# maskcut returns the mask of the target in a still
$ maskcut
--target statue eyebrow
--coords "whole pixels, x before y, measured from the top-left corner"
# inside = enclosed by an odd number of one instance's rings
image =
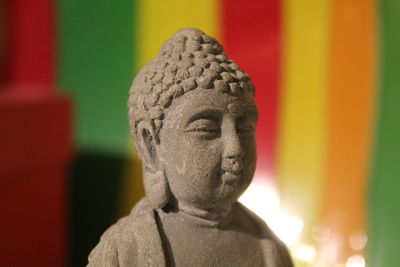
[[[185,127],[189,125],[192,122],[198,119],[205,118],[209,118],[214,120],[218,119],[220,122],[222,114],[224,111],[223,109],[213,106],[209,105],[205,105],[203,106],[197,107],[192,110],[188,113],[184,115],[183,120],[182,119],[183,125],[181,126]]]

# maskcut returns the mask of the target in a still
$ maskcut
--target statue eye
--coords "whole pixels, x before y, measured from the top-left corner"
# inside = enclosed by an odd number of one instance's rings
[[[194,121],[190,123],[186,129],[187,132],[193,132],[201,135],[205,137],[209,137],[216,136],[220,131],[218,123],[211,119],[203,118]]]

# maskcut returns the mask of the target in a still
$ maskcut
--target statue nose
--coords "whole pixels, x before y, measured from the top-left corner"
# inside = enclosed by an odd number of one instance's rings
[[[239,137],[237,133],[233,131],[233,132],[224,138],[225,140],[225,146],[224,157],[228,159],[237,160],[235,161],[240,161],[244,155],[244,150]]]

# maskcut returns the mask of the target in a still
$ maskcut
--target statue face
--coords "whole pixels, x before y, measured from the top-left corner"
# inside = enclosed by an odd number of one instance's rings
[[[234,203],[250,184],[255,170],[256,160],[255,133],[255,127],[257,119],[257,109],[251,96],[233,96],[210,89],[198,89],[188,92],[173,101],[170,107],[165,111],[165,115],[160,133],[159,157],[162,165],[165,170],[170,188],[172,193],[179,202],[194,207],[206,209],[222,207]]]

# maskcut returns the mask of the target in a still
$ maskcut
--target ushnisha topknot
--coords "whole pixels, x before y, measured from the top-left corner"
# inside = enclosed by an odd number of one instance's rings
[[[129,111],[129,121],[132,135],[136,136],[137,132],[136,126],[139,122],[144,120],[152,125],[154,131],[152,136],[157,136],[160,129],[161,129],[164,110],[169,107],[173,100],[186,92],[197,88],[210,89],[214,89],[222,93],[227,93],[231,95],[248,94],[254,97],[254,86],[245,72],[239,68],[237,64],[227,58],[226,54],[221,45],[213,38],[198,29],[186,28],[175,33],[172,37],[163,44],[157,57],[140,70],[133,83],[129,93],[128,107]]]

